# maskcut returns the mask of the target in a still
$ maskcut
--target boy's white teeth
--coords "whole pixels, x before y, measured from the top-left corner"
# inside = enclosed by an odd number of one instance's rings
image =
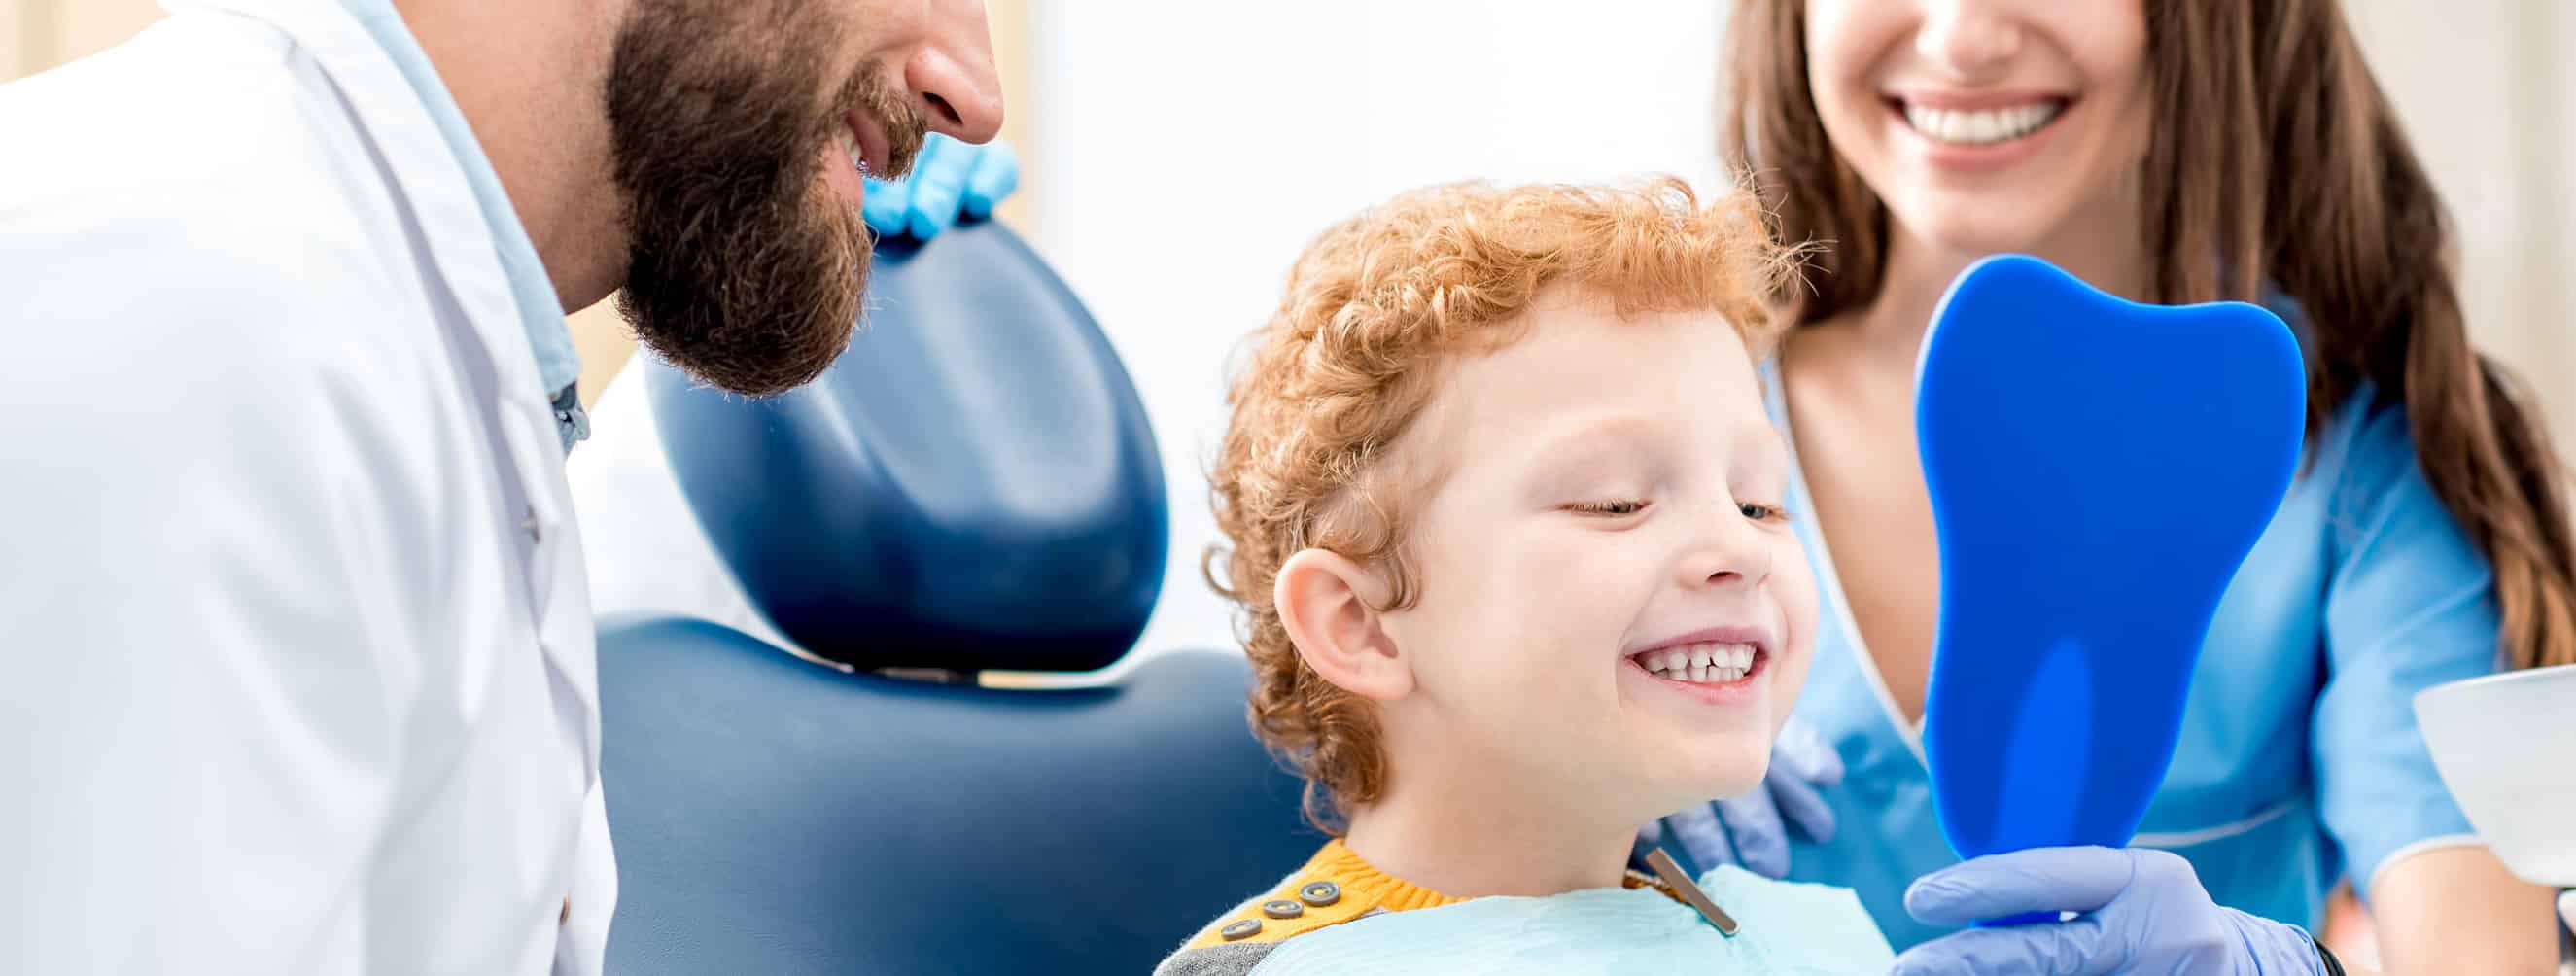
[[[2062,102],[2052,99],[2009,108],[1980,110],[1963,110],[1930,108],[1909,103],[1904,106],[1904,114],[1910,126],[1919,133],[1940,142],[1977,145],[1996,143],[2025,136],[2043,127],[2062,110]]]
[[[1749,673],[1755,656],[1752,646],[1746,644],[1705,643],[1648,652],[1637,656],[1638,663],[1650,673],[1672,679],[1695,683],[1726,683],[1741,679]]]
[[[855,169],[865,175],[869,168],[863,149],[855,133],[845,128],[841,133],[840,140],[842,147],[849,157]]]

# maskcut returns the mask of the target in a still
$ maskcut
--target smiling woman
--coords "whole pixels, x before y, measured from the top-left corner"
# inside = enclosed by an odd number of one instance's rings
[[[2546,901],[2502,873],[2433,775],[2407,696],[2443,681],[2576,657],[2576,572],[2563,477],[2521,374],[2472,344],[2449,212],[2335,0],[2291,0],[2259,5],[2011,0],[1745,0],[1733,29],[1723,155],[1756,175],[1789,240],[1826,243],[1808,280],[1775,296],[1795,323],[1771,383],[1773,409],[1793,435],[1810,548],[1830,606],[1805,719],[1825,730],[1863,788],[1836,795],[1838,831],[1795,848],[1791,875],[1857,887],[1895,939],[1928,960],[2053,929],[1950,936],[1906,891],[1948,863],[1930,816],[1919,725],[1942,582],[1914,436],[1915,364],[1929,314],[1966,266],[1997,252],[2034,253],[2119,296],[2167,305],[2226,299],[2265,303],[2297,330],[2308,368],[2306,467],[2221,602],[2184,718],[2182,746],[2135,842],[2183,856],[2192,869],[2171,895],[2312,929],[2338,880],[2369,898],[2394,971],[2534,972],[2549,941]],[[2180,930],[2138,926],[2116,934],[2150,948]]]
[[[2050,250],[2105,251],[2135,234],[2134,221],[2090,219],[2086,211],[2117,212],[2118,202],[2098,195],[2094,188],[2117,184],[2146,146],[2151,79],[2146,62],[2146,22],[2140,7],[2118,4],[2054,4],[2035,17],[2028,32],[1987,30],[1974,17],[1928,18],[1919,32],[1903,4],[1818,2],[1808,7],[1805,30],[1816,39],[1806,58],[1823,132],[1850,167],[1899,215],[1897,226],[1926,237],[1989,250],[2028,249],[2053,238],[2093,234],[2100,242],[2064,241]],[[1932,65],[2001,65],[2016,64],[2008,79],[1965,78]],[[1895,44],[1937,54],[1890,66],[1885,52]],[[2017,206],[1996,208],[1985,194],[2008,185]]]

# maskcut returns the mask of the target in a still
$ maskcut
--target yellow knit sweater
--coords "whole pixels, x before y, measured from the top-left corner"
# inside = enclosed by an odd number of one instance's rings
[[[1206,926],[1184,946],[1184,950],[1242,942],[1276,942],[1299,934],[1373,914],[1441,906],[1468,899],[1448,896],[1381,872],[1336,839],[1324,844],[1308,862],[1270,891],[1245,902]],[[1626,888],[1663,887],[1633,870],[1624,882]]]

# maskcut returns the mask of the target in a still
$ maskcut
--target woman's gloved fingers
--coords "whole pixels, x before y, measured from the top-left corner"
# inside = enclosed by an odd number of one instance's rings
[[[1810,841],[1829,844],[1834,838],[1837,822],[1832,808],[1816,784],[1804,777],[1774,775],[1766,778],[1765,785],[1778,809],[1780,817]]]
[[[2129,887],[2138,870],[2134,859],[2128,850],[2100,847],[2034,848],[1978,858],[1921,877],[1908,887],[1903,900],[1907,914],[1928,926],[1950,927],[2041,912],[2091,912],[2103,907]]]
[[[927,241],[953,226],[957,217],[968,172],[974,162],[974,148],[942,134],[933,134],[925,143],[908,180],[912,190],[906,229],[915,237]]]
[[[1018,189],[1019,167],[1015,152],[1008,144],[997,139],[980,148],[963,188],[963,205],[966,213],[977,218],[989,217],[997,206]]]
[[[1702,871],[1724,864],[1739,864],[1736,852],[1714,810],[1708,804],[1697,804],[1663,818],[1664,832],[1674,840],[1687,852],[1695,866]]]
[[[2105,938],[2101,926],[2087,918],[2072,921],[1997,929],[1979,929],[1957,932],[1915,946],[1898,957],[1890,976],[2102,976],[2117,971],[2116,954],[2100,951]]]
[[[1906,912],[1924,924],[1947,927],[2037,915],[2042,921],[1967,930],[1924,942],[1900,957],[1894,971],[1907,974],[2152,972],[2206,974],[2213,976],[2317,976],[2325,971],[2318,946],[2303,929],[2215,905],[2188,861],[2168,851],[2138,848],[2062,847],[2034,849],[1984,857],[1919,879],[1906,893]],[[2051,912],[2081,912],[2071,919],[2051,921]]]
[[[1778,771],[1785,769],[1797,778],[1812,784],[1819,789],[1831,788],[1839,784],[1845,773],[1845,768],[1831,743],[1813,731],[1811,727],[1793,717],[1784,724],[1774,743],[1773,754],[1774,780]]]
[[[1769,787],[1759,787],[1742,796],[1717,801],[1710,805],[1726,839],[1733,845],[1737,860],[1746,870],[1775,879],[1786,877],[1790,862],[1785,829],[1779,809],[1773,801]]]
[[[1664,832],[1662,821],[1658,819],[1647,823],[1641,827],[1638,833],[1638,838],[1641,843],[1650,846],[1659,844],[1663,838]]]

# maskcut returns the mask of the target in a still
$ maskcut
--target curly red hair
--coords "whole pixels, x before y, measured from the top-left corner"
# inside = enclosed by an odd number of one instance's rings
[[[1241,636],[1254,673],[1248,712],[1257,737],[1308,780],[1305,802],[1309,818],[1330,833],[1350,809],[1380,796],[1388,774],[1371,703],[1326,682],[1304,662],[1282,625],[1272,592],[1281,565],[1299,550],[1320,547],[1380,571],[1388,585],[1388,610],[1412,606],[1420,584],[1403,551],[1404,498],[1420,496],[1423,477],[1387,463],[1390,451],[1434,395],[1432,377],[1443,356],[1508,344],[1526,330],[1522,312],[1543,289],[1564,283],[1607,298],[1621,316],[1661,311],[1711,311],[1729,321],[1759,357],[1777,333],[1767,298],[1783,286],[1796,253],[1777,245],[1754,196],[1730,190],[1704,200],[1678,178],[1617,186],[1447,184],[1409,193],[1343,221],[1319,235],[1294,264],[1282,304],[1252,337],[1251,357],[1230,388],[1231,421],[1211,476],[1212,508],[1229,545],[1212,546],[1205,569],[1210,585],[1240,605]]]

